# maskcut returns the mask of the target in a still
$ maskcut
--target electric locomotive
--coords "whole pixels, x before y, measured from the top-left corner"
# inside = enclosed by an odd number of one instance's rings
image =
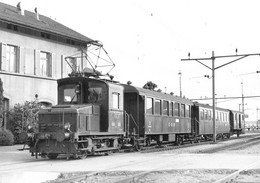
[[[39,155],[44,157],[46,156],[52,159],[56,158],[60,154],[66,154],[68,159],[70,156],[81,157],[85,157],[90,154],[103,153],[107,153],[118,150],[122,145],[122,143],[127,144],[126,132],[125,131],[123,103],[123,86],[115,82],[88,77],[76,76],[58,80],[58,105],[48,108],[40,110],[39,115],[39,132],[35,133],[33,138],[30,138],[29,147],[32,154]]]

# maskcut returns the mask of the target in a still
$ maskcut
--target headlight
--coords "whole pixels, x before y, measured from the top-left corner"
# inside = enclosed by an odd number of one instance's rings
[[[28,125],[27,128],[29,130],[33,128],[33,126],[32,125]]]
[[[70,123],[65,123],[64,128],[65,130],[69,130],[71,126]]]

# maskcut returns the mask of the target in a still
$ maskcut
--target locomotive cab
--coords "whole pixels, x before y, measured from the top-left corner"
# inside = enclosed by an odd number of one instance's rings
[[[78,157],[83,157],[90,154],[101,153],[117,150],[120,148],[120,143],[125,135],[123,103],[123,88],[122,86],[112,82],[94,78],[76,77],[71,77],[58,80],[58,105],[48,108],[40,110],[39,115],[39,132],[35,133],[34,142],[30,144],[30,152],[43,156],[47,155],[50,158],[55,158],[60,154],[66,154],[68,159],[72,155]]]

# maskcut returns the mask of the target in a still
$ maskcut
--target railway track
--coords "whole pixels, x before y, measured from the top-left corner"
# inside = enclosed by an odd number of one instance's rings
[[[67,179],[56,180],[52,183],[59,183],[63,182],[67,183],[76,182],[82,181],[80,182],[88,182],[88,178],[90,178],[108,171],[108,172],[121,170],[121,168],[129,167],[138,163],[134,162],[126,165],[111,167],[109,169],[105,170],[85,173],[72,177],[66,178]],[[167,162],[162,166],[155,166],[155,168],[148,171],[143,171],[128,173],[127,175],[123,176],[123,178],[119,176],[119,180],[111,181],[117,183],[134,182],[138,182],[139,179],[144,177],[167,166],[167,163],[171,163],[172,162]],[[245,139],[242,144],[240,140],[240,142],[235,142],[233,146],[233,143],[228,149],[237,148],[238,148],[239,143],[241,148],[243,144],[244,145],[253,144],[260,140],[260,136],[258,135],[254,135],[250,136],[246,136],[239,139]],[[161,151],[165,151],[179,148],[190,147],[196,145],[202,145],[211,143],[213,142],[209,141],[207,142],[203,142],[196,144],[186,144],[182,146],[165,147],[161,148],[149,149],[142,151],[140,153]],[[258,165],[259,162],[241,169],[223,178],[223,182],[234,179],[238,174],[254,166]],[[211,153],[218,152],[222,150],[227,150],[227,146],[226,145],[221,147],[221,149],[216,148],[213,150],[208,151],[204,151],[204,153]],[[146,161],[138,162],[139,165],[145,164],[149,161],[153,161],[157,159],[154,159]],[[176,156],[175,159],[179,155],[173,155]]]
[[[145,147],[139,152],[144,153],[148,153],[164,151],[172,150],[177,149],[185,148],[194,146],[211,144],[214,142],[209,140],[210,141],[204,141],[189,143],[187,142],[182,145],[177,146],[173,145],[165,145],[158,147],[159,146],[149,147]],[[239,138],[235,137],[228,139],[217,140],[216,143],[222,142],[235,140],[240,139],[248,139],[243,142],[243,144],[247,143],[247,144],[252,141],[252,143],[257,143],[257,140],[260,139],[260,134],[252,134],[248,135],[240,136]],[[218,149],[214,149],[203,152],[205,153],[212,153],[223,150],[223,148],[235,148],[239,146],[237,145],[241,145],[241,142],[237,142],[239,143],[235,143],[232,147],[229,147],[229,145],[227,145]]]
[[[238,170],[231,174],[226,176],[221,179],[217,181],[214,182],[216,183],[227,183],[236,182],[236,180],[242,172],[247,171],[254,168],[255,167],[260,165],[260,161],[258,161],[256,162],[251,164]],[[250,182],[253,183],[258,183],[259,181],[259,180],[256,182]]]

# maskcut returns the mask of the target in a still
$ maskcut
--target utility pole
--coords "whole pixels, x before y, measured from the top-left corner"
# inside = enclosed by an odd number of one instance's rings
[[[257,107],[256,109],[257,115],[257,123],[256,121],[257,125],[257,130],[259,128],[258,125],[258,110],[260,110],[260,108]]]
[[[256,56],[256,55],[260,56],[260,53],[252,54],[242,54],[238,55],[237,52],[237,48],[236,50],[236,55],[235,55],[215,56],[214,51],[212,51],[212,57],[206,58],[190,58],[190,53],[188,53],[188,59],[181,59],[181,61],[196,61],[206,67],[212,71],[212,96],[213,114],[213,142],[216,142],[216,119],[215,115],[216,111],[215,102],[215,70],[230,64],[247,57],[250,56]],[[223,58],[236,58],[233,60],[228,62],[217,67],[215,67],[215,61],[216,59],[220,59]],[[212,61],[212,65],[211,67],[201,62],[203,61],[207,61],[210,60]]]
[[[242,98],[242,112],[244,115],[244,99],[243,86],[243,82],[241,82],[241,86]]]
[[[179,79],[180,93],[180,97],[182,97],[182,93],[181,82],[181,76],[182,74],[180,70],[178,74],[179,75]]]

